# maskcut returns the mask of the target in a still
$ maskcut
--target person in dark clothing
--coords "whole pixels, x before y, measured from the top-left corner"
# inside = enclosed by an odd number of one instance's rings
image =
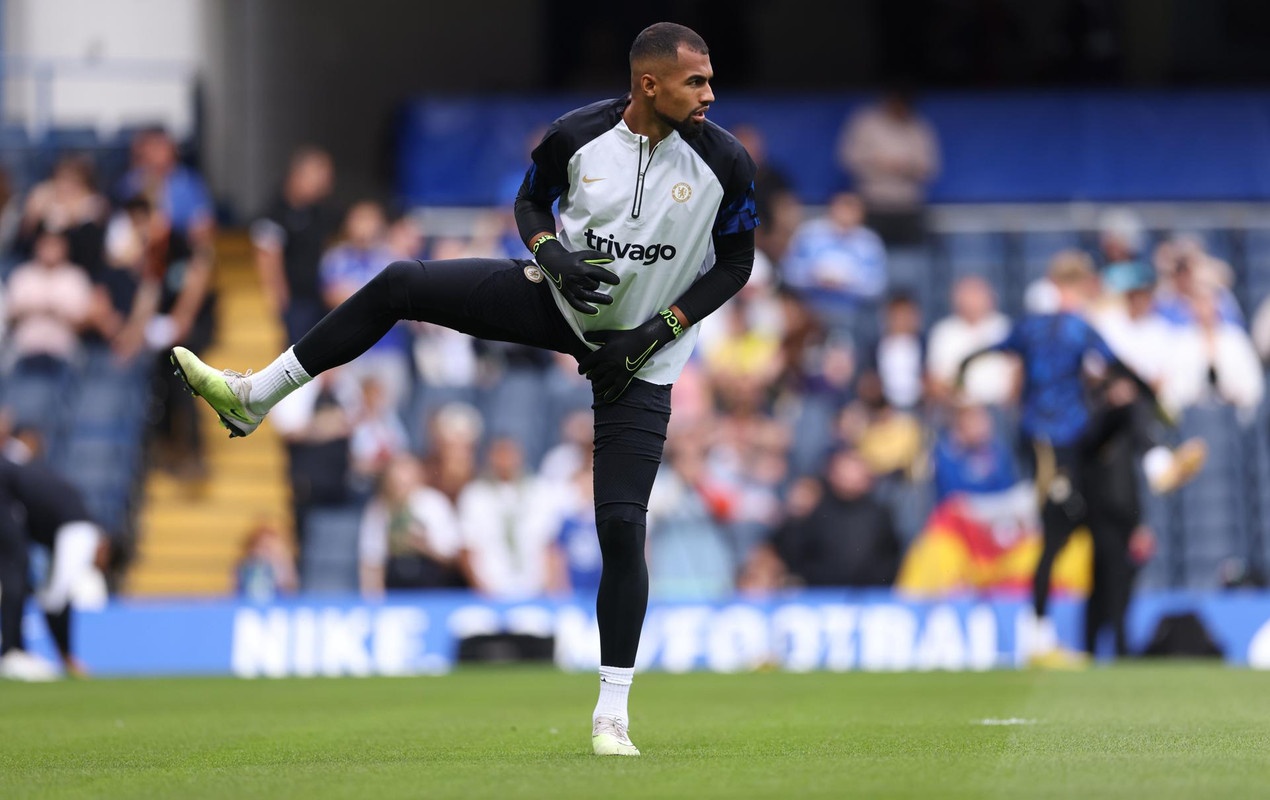
[[[841,448],[829,455],[822,495],[808,515],[788,521],[772,536],[771,545],[787,570],[789,579],[807,586],[858,587],[884,587],[893,584],[900,563],[901,546],[890,511],[872,495],[872,477],[867,463],[853,449]]]
[[[289,342],[297,341],[322,318],[327,310],[320,287],[319,266],[323,254],[338,232],[343,215],[328,202],[333,188],[333,166],[328,152],[314,147],[302,147],[293,154],[287,176],[279,193],[262,217],[252,224],[250,232],[263,287],[272,306],[282,319]]]
[[[1048,276],[1058,293],[1058,307],[1051,312],[1026,314],[1002,342],[966,356],[959,369],[957,385],[961,387],[966,369],[975,358],[994,351],[1016,354],[1023,363],[1024,381],[1020,422],[1024,438],[1031,444],[1038,495],[1041,499],[1043,549],[1034,573],[1032,603],[1036,620],[1033,662],[1041,666],[1066,666],[1080,657],[1059,647],[1048,614],[1051,572],[1056,558],[1075,528],[1103,523],[1105,509],[1092,510],[1103,497],[1089,492],[1094,464],[1104,446],[1114,437],[1132,429],[1135,397],[1153,406],[1165,421],[1171,422],[1157,401],[1153,388],[1119,359],[1081,314],[1097,287],[1091,259],[1080,251],[1064,251],[1053,257]],[[1101,405],[1091,404],[1086,357],[1095,356],[1106,365],[1106,375],[1127,389],[1123,396]],[[1158,484],[1176,487],[1198,465],[1160,453],[1170,463],[1164,468],[1176,474]],[[1102,534],[1093,532],[1096,541]]]
[[[1093,544],[1091,591],[1087,599],[1085,613],[1084,649],[1091,656],[1096,655],[1098,639],[1104,629],[1110,628],[1114,637],[1114,651],[1117,656],[1126,656],[1125,618],[1138,566],[1133,556],[1135,538],[1145,535],[1138,528],[1142,517],[1136,461],[1138,452],[1132,429],[1113,435],[1089,464],[1086,490],[1089,501],[1089,523]]]
[[[70,594],[75,584],[95,562],[102,538],[102,530],[89,513],[78,490],[66,480],[39,462],[18,463],[0,458],[0,638],[0,672],[21,678],[28,665],[22,655],[25,650],[21,624],[26,597],[28,593],[29,547],[33,542],[47,547],[51,554],[50,574],[44,586],[37,588],[36,593],[66,671],[71,674],[83,674],[72,648]]]

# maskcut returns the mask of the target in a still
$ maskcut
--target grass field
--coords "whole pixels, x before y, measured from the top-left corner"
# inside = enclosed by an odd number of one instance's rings
[[[634,688],[632,737],[646,754],[640,759],[597,759],[589,754],[589,713],[594,700],[595,678],[538,668],[469,668],[445,677],[386,679],[80,681],[44,685],[0,684],[0,798],[373,798],[822,798],[1208,798],[1265,797],[1270,793],[1270,675],[1198,663],[1101,667],[1082,673],[1030,672],[879,674],[640,675]]]

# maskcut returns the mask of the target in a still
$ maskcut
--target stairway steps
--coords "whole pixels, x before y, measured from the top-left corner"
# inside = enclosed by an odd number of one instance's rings
[[[138,556],[120,588],[124,596],[218,596],[233,590],[232,572],[244,536],[261,521],[275,522],[286,536],[291,536],[290,488],[287,482],[285,448],[274,430],[267,423],[250,437],[230,440],[212,413],[200,404],[200,425],[204,436],[208,479],[200,484],[185,484],[155,470],[147,477],[139,521]],[[210,363],[235,369],[260,368],[275,356],[284,335],[276,317],[266,306],[255,267],[250,243],[244,232],[230,231],[218,237],[215,282],[218,295],[218,339],[202,357]]]

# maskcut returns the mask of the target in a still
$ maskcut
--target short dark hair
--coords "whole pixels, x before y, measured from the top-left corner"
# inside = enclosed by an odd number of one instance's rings
[[[629,59],[632,66],[645,59],[677,58],[680,45],[686,46],[691,51],[705,55],[710,53],[703,38],[693,30],[685,26],[669,22],[659,22],[647,27],[637,35],[631,47]]]

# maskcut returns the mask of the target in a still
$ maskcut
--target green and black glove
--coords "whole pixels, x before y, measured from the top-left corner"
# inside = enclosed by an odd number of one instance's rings
[[[598,291],[601,283],[616,285],[621,281],[618,275],[600,265],[613,263],[612,256],[593,250],[569,251],[553,236],[544,236],[534,244],[533,254],[539,266],[573,308],[584,314],[595,315],[599,311],[592,303],[607,305],[613,303],[613,298]]]
[[[602,345],[579,360],[579,373],[584,375],[592,382],[595,395],[605,402],[614,402],[623,394],[638,372],[657,351],[683,333],[684,328],[672,309],[664,309],[648,321],[631,330],[607,330],[590,332],[586,336],[587,341]]]

